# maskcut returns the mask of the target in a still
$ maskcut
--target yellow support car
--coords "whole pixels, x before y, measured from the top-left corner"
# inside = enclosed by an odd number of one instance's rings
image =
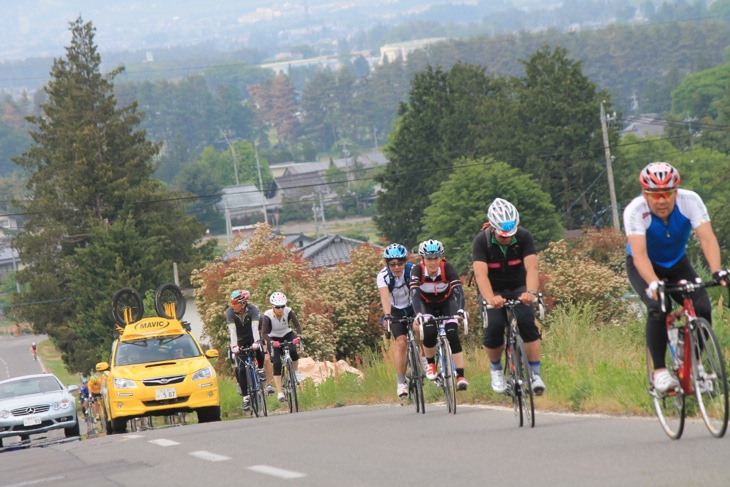
[[[180,320],[184,309],[182,294],[174,284],[165,284],[158,289],[156,296],[156,309],[163,316],[143,318],[142,301],[136,291],[127,288],[117,293],[112,301],[112,314],[117,322],[122,321],[124,326],[118,326],[111,352],[110,362],[97,363],[96,370],[104,373],[102,384],[102,422],[108,434],[127,432],[127,420],[150,416],[168,416],[183,412],[196,412],[200,423],[221,420],[219,389],[215,371],[209,360],[219,357],[216,350],[203,351],[200,345],[190,332],[188,324]],[[164,286],[178,301],[178,306],[158,303],[160,290]]]

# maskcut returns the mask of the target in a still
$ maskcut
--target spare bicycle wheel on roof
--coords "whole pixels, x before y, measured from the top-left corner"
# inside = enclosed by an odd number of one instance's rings
[[[169,319],[175,319],[180,320],[184,315],[186,308],[186,302],[181,290],[175,283],[164,283],[158,287],[155,293],[155,308],[158,316]]]
[[[133,323],[141,319],[144,314],[144,308],[143,301],[139,293],[134,288],[121,288],[112,297],[111,309],[112,317],[117,325],[124,327],[128,324]]]

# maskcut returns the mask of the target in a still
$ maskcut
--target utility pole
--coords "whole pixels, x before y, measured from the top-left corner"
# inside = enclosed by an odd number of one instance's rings
[[[610,198],[612,210],[614,228],[618,231],[620,231],[620,227],[613,175],[612,166],[612,157],[610,153],[609,141],[607,128],[606,117],[603,102],[601,102],[600,109],[600,115],[606,163]]]
[[[255,157],[257,167],[258,177],[262,200],[262,206],[264,217],[264,222],[268,225],[267,209],[266,204],[266,198],[262,182],[262,178],[261,173],[259,157],[257,149],[257,145],[254,141]]]
[[[234,149],[227,136],[227,133],[221,129],[219,129],[221,134],[224,138],[228,145],[231,151],[234,165],[234,169],[236,185],[240,185],[239,180],[237,165],[237,157]]]

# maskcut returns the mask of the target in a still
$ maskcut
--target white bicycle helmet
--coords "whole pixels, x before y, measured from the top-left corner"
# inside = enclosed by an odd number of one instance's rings
[[[488,212],[488,216],[489,222],[499,236],[506,237],[513,236],[517,231],[519,223],[519,214],[515,206],[505,200],[500,198],[496,198],[489,207]]]
[[[287,298],[285,294],[281,292],[276,292],[272,293],[269,299],[271,305],[276,306],[274,307],[281,306],[285,306],[287,303]]]
[[[652,162],[643,168],[639,177],[640,183],[643,189],[647,191],[673,189],[679,186],[680,180],[679,172],[671,165],[665,162]]]
[[[444,253],[444,247],[442,243],[437,240],[430,239],[420,243],[419,248],[419,254],[425,258],[429,258],[442,257]]]

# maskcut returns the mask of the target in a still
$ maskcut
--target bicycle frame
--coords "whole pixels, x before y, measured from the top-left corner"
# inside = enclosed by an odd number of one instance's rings
[[[290,355],[289,346],[295,342],[289,341],[279,341],[280,343],[279,349],[281,354],[282,372],[281,378],[282,382],[282,388],[287,400],[288,407],[290,413],[299,411],[297,388],[297,382],[293,366],[293,362]]]
[[[416,411],[425,414],[425,399],[423,391],[423,383],[424,373],[422,369],[418,343],[417,343],[413,329],[413,317],[404,317],[402,318],[394,318],[390,321],[404,324],[406,328],[406,356],[407,360],[406,373],[406,379],[408,386],[408,392],[409,398],[415,403]]]
[[[256,349],[250,347],[240,349],[239,354],[236,355],[237,364],[244,367],[243,371],[246,375],[247,391],[252,415],[258,417],[262,414],[267,417],[267,410],[265,397],[258,374],[258,368],[255,359]]]
[[[711,435],[719,438],[725,435],[728,423],[728,387],[722,350],[709,322],[696,316],[691,294],[700,289],[718,285],[714,281],[702,282],[699,278],[694,282],[683,280],[675,284],[663,284],[659,286],[658,293],[662,311],[665,315],[665,324],[668,336],[667,350],[669,354],[666,361],[667,370],[677,378],[679,385],[676,389],[663,392],[655,391],[653,384],[653,361],[647,348],[647,371],[650,385],[649,392],[655,407],[655,411],[666,434],[673,439],[679,439],[683,433],[686,411],[686,396],[695,394],[701,415]],[[667,310],[668,293],[680,294],[680,306],[673,310]]]
[[[523,302],[517,299],[506,299],[503,306],[505,310],[507,323],[505,327],[504,353],[505,357],[504,372],[508,387],[505,393],[512,398],[513,408],[518,426],[522,427],[526,421],[533,428],[535,424],[534,397],[532,386],[533,376],[523,339],[520,334],[517,318],[514,309]],[[542,293],[539,293],[532,305],[537,306],[540,319],[544,319],[544,307],[542,303]],[[486,305],[486,309],[497,309],[490,305]]]
[[[466,318],[456,315],[452,316],[430,316],[425,322],[435,322],[438,328],[437,337],[437,352],[436,354],[439,365],[439,371],[435,382],[443,389],[448,411],[450,413],[456,414],[456,369],[451,349],[445,329],[445,324],[450,321],[464,321],[465,331],[468,326]]]

